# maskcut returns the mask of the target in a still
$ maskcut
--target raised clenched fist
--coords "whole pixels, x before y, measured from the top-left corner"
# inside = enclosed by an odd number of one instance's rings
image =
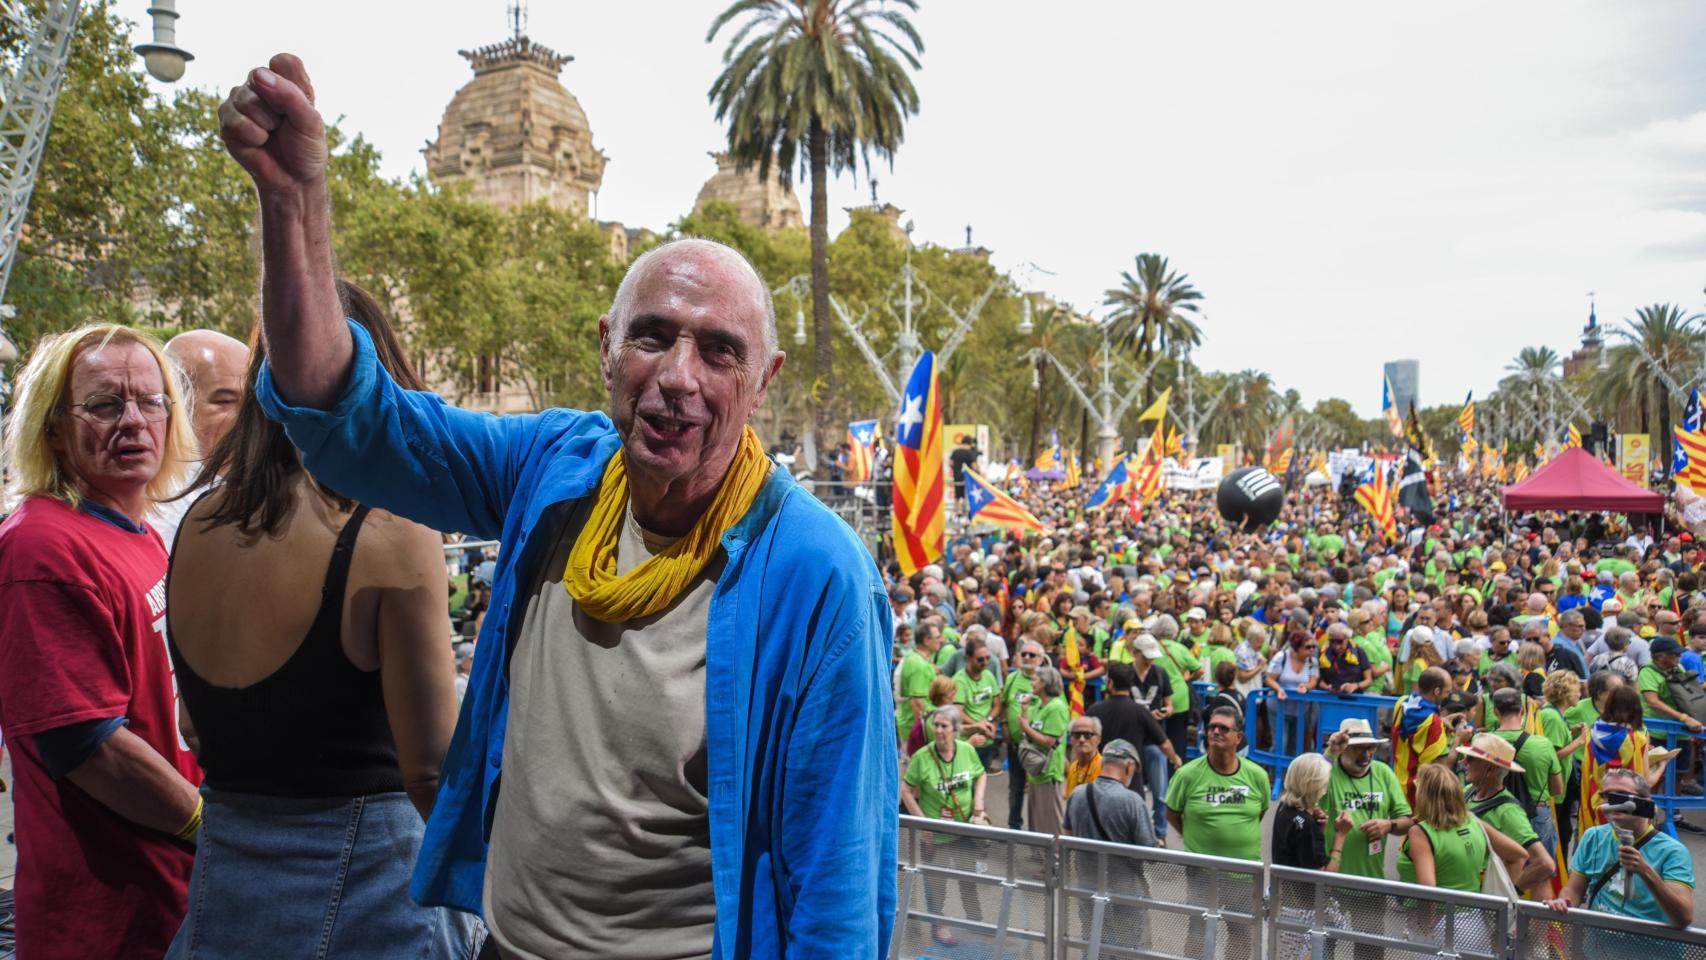
[[[266,66],[251,71],[245,83],[234,88],[219,108],[220,134],[230,154],[249,174],[263,195],[323,182],[326,173],[328,153],[324,125],[314,103],[314,89],[300,60],[292,54],[277,54]]]

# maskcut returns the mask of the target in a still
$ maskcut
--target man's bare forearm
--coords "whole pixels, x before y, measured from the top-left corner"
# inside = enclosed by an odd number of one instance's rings
[[[273,378],[281,398],[290,405],[324,409],[333,406],[347,382],[355,351],[336,290],[331,238],[329,201],[322,181],[297,188],[261,195],[263,263],[262,292],[263,326]]]
[[[122,727],[113,733],[92,756],[67,775],[67,779],[124,819],[168,834],[175,833],[186,824],[198,804],[197,789],[148,743]]]

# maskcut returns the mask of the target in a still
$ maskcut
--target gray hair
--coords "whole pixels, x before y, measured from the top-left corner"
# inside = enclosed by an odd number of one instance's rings
[[[1558,620],[1561,626],[1566,624],[1585,623],[1585,618],[1583,614],[1575,610],[1569,610],[1559,615]]]
[[[1524,638],[1541,636],[1548,633],[1548,626],[1544,619],[1535,618],[1525,621],[1522,628]]]
[[[1038,668],[1033,680],[1033,685],[1039,696],[1051,698],[1063,695],[1064,691],[1063,681],[1060,672],[1054,667],[1046,664]]]
[[[1464,658],[1471,654],[1479,653],[1480,649],[1479,644],[1473,639],[1466,638],[1455,642],[1453,649],[1454,656],[1458,658]]]
[[[962,710],[956,705],[948,704],[937,708],[930,713],[930,717],[942,716],[950,720],[956,735],[961,731],[963,722]]]
[[[1602,634],[1602,638],[1609,649],[1620,651],[1626,649],[1634,635],[1633,631],[1623,626],[1619,625],[1605,628]]]
[[[1606,770],[1602,776],[1601,787],[1602,792],[1609,781],[1615,779],[1625,779],[1635,788],[1629,791],[1642,798],[1651,798],[1651,788],[1645,777],[1633,769],[1624,767],[1614,767]]]
[[[1177,639],[1180,632],[1179,624],[1175,618],[1169,614],[1163,614],[1157,618],[1156,622],[1151,626],[1149,632],[1159,640]]]
[[[1103,726],[1100,718],[1086,714],[1081,716],[1072,718],[1072,722],[1079,720],[1085,720],[1090,722],[1096,735],[1099,737],[1103,734]]]
[[[1520,688],[1521,678],[1517,668],[1506,662],[1500,662],[1493,665],[1487,672],[1488,679],[1497,676],[1511,687]]]
[[[1337,639],[1350,640],[1353,636],[1353,632],[1349,626],[1342,622],[1336,622],[1328,627],[1327,633],[1328,639]]]
[[[706,238],[686,237],[664,243],[642,254],[632,262],[619,285],[608,315],[612,342],[618,342],[631,317],[638,280],[654,265],[679,255],[695,252],[705,254],[729,265],[735,265],[749,275],[756,299],[763,314],[763,341],[766,361],[779,351],[774,302],[770,288],[746,256],[731,246]]]

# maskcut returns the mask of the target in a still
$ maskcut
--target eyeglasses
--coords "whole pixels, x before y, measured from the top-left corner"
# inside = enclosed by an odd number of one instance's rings
[[[969,663],[981,665],[988,663],[988,659],[987,655],[982,657],[968,658]]]
[[[1097,735],[1092,731],[1072,731],[1068,734],[1070,739],[1086,739],[1095,737]]]
[[[1209,724],[1206,729],[1210,733],[1231,734],[1236,731],[1236,727],[1226,724]]]
[[[83,402],[69,405],[71,409],[81,408],[87,419],[100,424],[109,425],[118,422],[124,415],[129,403],[135,403],[139,413],[146,421],[156,422],[164,420],[170,415],[171,400],[163,393],[145,394],[127,398],[117,394],[90,394]]]
[[[1040,657],[1042,655],[1032,652],[1024,652],[1019,655],[1021,659],[1035,659]]]

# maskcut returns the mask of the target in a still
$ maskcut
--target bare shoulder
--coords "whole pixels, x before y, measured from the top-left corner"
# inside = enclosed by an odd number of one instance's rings
[[[378,579],[402,584],[418,582],[421,575],[435,572],[440,579],[445,576],[441,535],[427,527],[378,508],[373,508],[364,524],[359,542],[362,548],[357,554],[365,553],[372,563],[369,568]]]

